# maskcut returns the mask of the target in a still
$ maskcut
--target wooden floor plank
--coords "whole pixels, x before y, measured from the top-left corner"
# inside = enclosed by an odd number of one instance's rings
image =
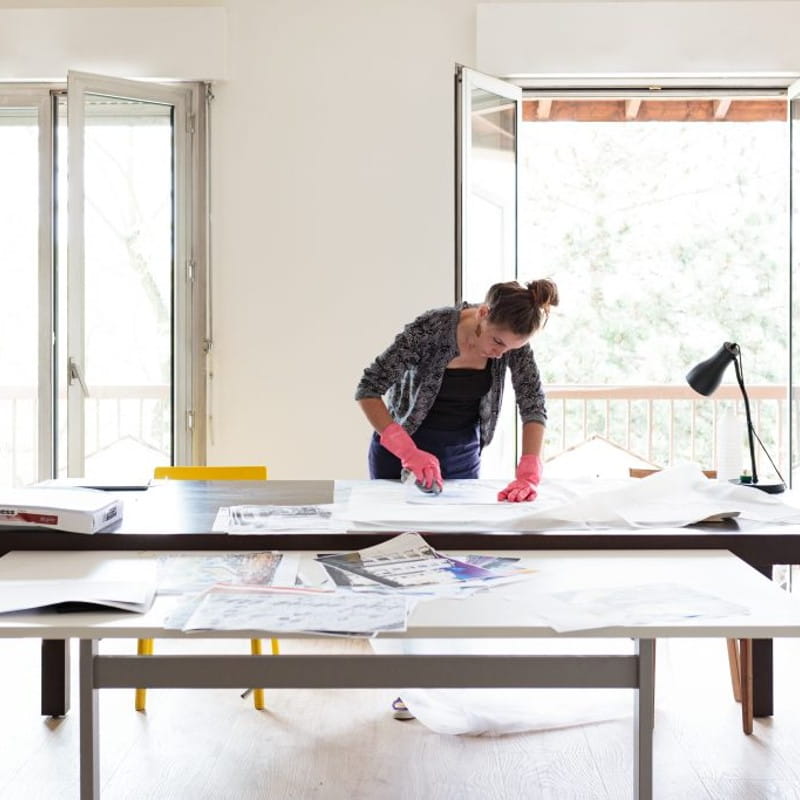
[[[101,782],[104,800],[212,800],[263,798],[353,800],[506,800],[526,797],[547,800],[621,800],[631,796],[632,725],[629,718],[554,730],[490,737],[439,735],[415,721],[393,721],[388,707],[395,693],[383,690],[267,690],[267,711],[258,712],[234,690],[150,690],[146,715],[133,711],[133,690],[107,690],[101,693]],[[776,641],[776,718],[755,721],[753,736],[742,735],[739,709],[731,694],[724,640],[661,640],[657,649],[655,756],[655,800],[800,800],[800,692],[796,677],[800,663],[800,642]],[[61,721],[47,721],[38,715],[38,642],[1,640],[0,651],[5,677],[0,693],[3,715],[0,754],[0,798],[73,799],[77,794],[77,710]],[[333,639],[304,643],[285,641],[284,653],[308,648],[353,652],[367,647],[365,643]],[[246,652],[247,641],[208,643],[214,652]],[[104,651],[135,652],[135,642],[103,642]],[[157,642],[158,652],[187,652],[185,643]]]

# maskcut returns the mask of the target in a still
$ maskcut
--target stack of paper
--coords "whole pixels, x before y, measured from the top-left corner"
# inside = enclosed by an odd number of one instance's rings
[[[223,630],[281,632],[309,632],[353,636],[372,636],[380,632],[406,631],[408,618],[421,595],[461,595],[503,580],[514,580],[533,571],[520,567],[516,558],[479,555],[456,559],[437,552],[417,533],[404,533],[376,546],[352,552],[318,556],[317,560],[330,576],[323,586],[280,585],[280,569],[289,554],[250,554],[234,561],[228,556],[191,558],[184,572],[171,556],[164,562],[158,591],[164,591],[164,585],[200,586],[198,581],[220,579],[201,594],[189,597],[174,608],[164,627],[185,630]],[[247,580],[249,574],[261,575],[262,579]],[[371,594],[362,594],[354,590],[365,590]],[[294,575],[299,574],[294,560]]]
[[[318,556],[316,560],[325,567],[335,584],[357,590],[380,591],[401,591],[426,594],[440,594],[459,593],[485,587],[491,582],[517,578],[532,571],[518,568],[516,559],[477,555],[457,559],[434,550],[418,533],[406,532],[380,544],[357,551]]]

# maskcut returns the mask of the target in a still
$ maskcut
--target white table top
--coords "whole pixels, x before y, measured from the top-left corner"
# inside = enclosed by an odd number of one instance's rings
[[[647,597],[649,591],[697,592],[747,608],[748,612],[719,617],[663,619],[626,621],[610,626],[561,633],[568,637],[633,638],[693,637],[768,638],[800,636],[800,599],[784,591],[726,550],[620,551],[575,551],[499,552],[494,555],[520,556],[521,563],[537,571],[518,583],[501,585],[463,599],[439,598],[418,603],[410,617],[407,633],[391,635],[412,638],[534,638],[558,636],[541,610],[552,605],[554,592],[585,592],[592,589],[630,589]],[[73,638],[152,638],[156,637],[235,638],[266,635],[263,631],[206,631],[190,633],[162,629],[163,620],[178,598],[160,596],[147,614],[110,611],[61,613],[44,612],[15,612],[0,615],[0,637]],[[33,568],[66,558],[97,557],[97,553],[70,553],[37,551],[23,554]],[[105,554],[109,559],[156,558],[156,554],[115,552]],[[308,636],[312,634],[281,634],[281,638]],[[582,603],[576,600],[575,611],[580,612]],[[316,554],[307,552],[303,557],[309,559]]]

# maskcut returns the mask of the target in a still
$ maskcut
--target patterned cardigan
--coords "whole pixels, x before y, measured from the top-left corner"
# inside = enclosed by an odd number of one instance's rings
[[[410,323],[396,337],[393,343],[366,368],[356,389],[355,398],[384,397],[390,414],[410,435],[415,432],[427,416],[439,392],[447,364],[459,354],[456,333],[461,311],[471,305],[464,302],[461,306],[439,308],[425,312]],[[510,370],[518,407],[523,423],[534,422],[545,424],[547,415],[540,376],[530,345],[510,351],[491,361],[492,384],[489,392],[482,398],[479,413],[481,447],[488,445],[493,437],[502,401],[506,368]]]

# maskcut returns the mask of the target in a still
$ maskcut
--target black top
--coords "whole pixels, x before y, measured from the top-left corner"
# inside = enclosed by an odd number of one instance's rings
[[[492,383],[491,362],[487,360],[485,369],[461,368],[446,368],[441,386],[431,409],[423,423],[425,428],[440,430],[459,430],[478,424],[481,400],[489,391]]]
[[[364,372],[356,390],[355,399],[360,400],[367,397],[383,398],[393,420],[413,435],[427,417],[439,392],[446,367],[460,354],[457,331],[462,311],[472,306],[465,304],[427,311],[408,324]],[[530,344],[510,350],[490,361],[491,387],[480,402],[479,413],[480,447],[486,447],[492,440],[502,405],[508,371],[522,423],[537,422],[545,425],[547,417],[541,379]]]

